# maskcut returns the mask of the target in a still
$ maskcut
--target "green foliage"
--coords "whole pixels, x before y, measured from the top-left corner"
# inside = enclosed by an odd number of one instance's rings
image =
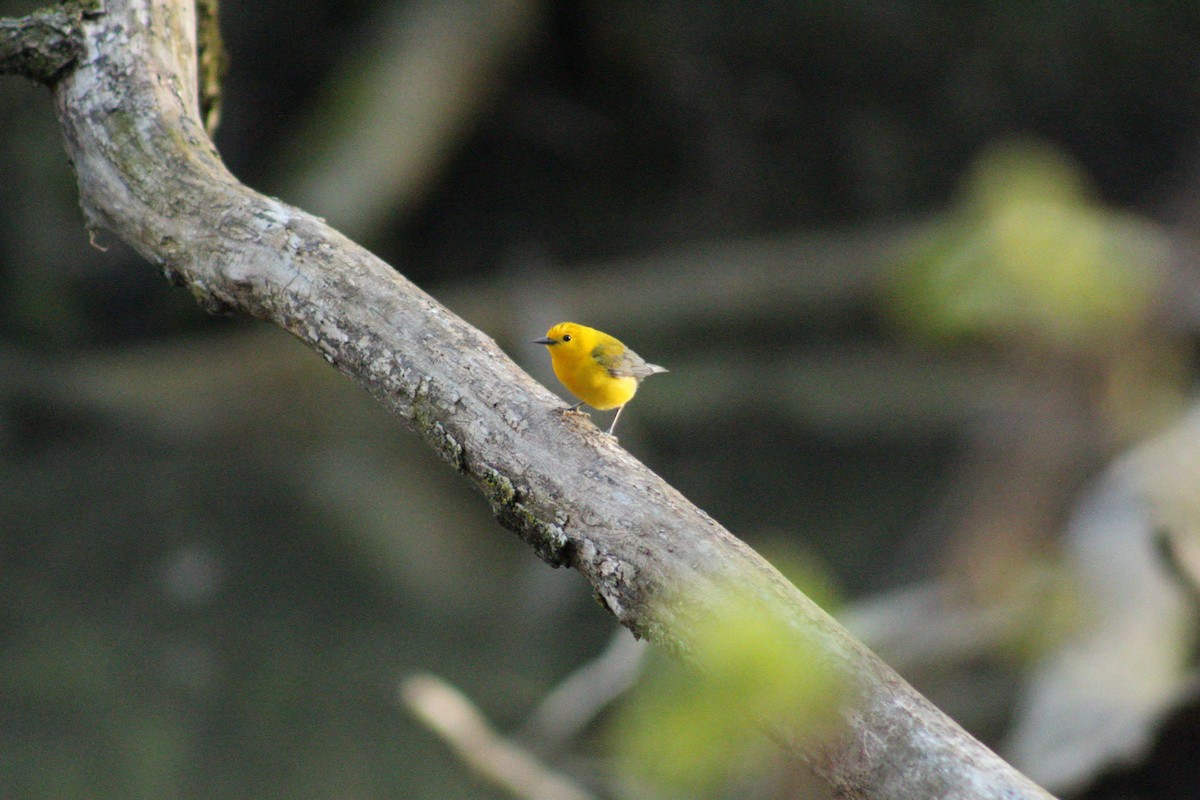
[[[814,659],[816,651],[797,631],[766,612],[762,605],[735,591],[729,591],[721,611],[698,623],[689,664],[663,659],[653,662],[644,682],[618,718],[612,734],[618,757],[628,773],[654,785],[658,797],[673,791],[689,797],[722,796],[732,786],[776,782],[787,770],[778,743],[768,731],[818,736],[829,730],[842,691],[834,674]]]
[[[978,337],[1017,338],[1072,348],[1125,335],[1143,319],[1154,292],[1166,251],[1162,235],[1146,221],[1106,209],[1092,201],[1079,168],[1058,150],[1033,142],[1010,142],[987,151],[971,172],[959,207],[920,240],[893,283],[894,311],[908,327],[934,338]]]

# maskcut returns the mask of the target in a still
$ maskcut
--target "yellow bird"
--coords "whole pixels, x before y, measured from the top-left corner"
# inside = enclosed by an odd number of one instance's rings
[[[667,372],[663,367],[648,363],[617,339],[598,330],[572,322],[563,322],[552,326],[544,337],[533,341],[547,346],[556,376],[580,402],[568,409],[574,411],[585,403],[599,410],[618,409],[607,433],[611,435],[622,410],[636,392],[641,380],[653,374]]]

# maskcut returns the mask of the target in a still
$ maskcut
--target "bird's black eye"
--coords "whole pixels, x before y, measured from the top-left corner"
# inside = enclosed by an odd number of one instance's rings
[[[562,337],[562,341],[564,342],[568,342],[572,339],[571,335],[567,334]]]

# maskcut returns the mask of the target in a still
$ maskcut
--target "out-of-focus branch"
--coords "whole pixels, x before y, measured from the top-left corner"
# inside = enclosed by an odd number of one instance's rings
[[[528,734],[551,743],[557,743],[575,736],[605,708],[633,685],[641,671],[642,657],[645,650],[644,644],[633,638],[625,630],[617,629],[604,651],[597,657],[573,672],[549,693],[534,710],[525,726]]]
[[[801,307],[809,319],[839,320],[877,294],[895,260],[928,225],[930,220],[909,220],[886,225],[865,225],[839,231],[693,243],[640,255],[571,264],[539,264],[536,257],[492,278],[453,288],[443,299],[450,308],[490,330],[503,331],[533,308],[549,308],[566,319],[582,315],[600,327],[619,320],[624,328],[650,328],[665,323],[671,327],[743,324],[747,320],[791,315]]]
[[[303,165],[293,183],[282,190],[283,196],[321,215],[353,238],[371,237],[378,226],[421,199],[429,182],[461,136],[461,131],[479,115],[510,64],[531,39],[543,5],[539,0],[423,0],[380,6],[385,16],[370,28],[371,41],[357,51],[319,98],[307,125],[286,155]]]
[[[468,766],[490,782],[525,800],[591,800],[592,796],[565,777],[552,771],[524,750],[498,735],[479,711],[461,692],[435,676],[425,674],[410,676],[400,687],[400,697],[412,713],[442,738]]]
[[[1064,560],[1076,586],[1082,611],[1080,624],[1039,661],[1017,707],[1009,750],[1015,760],[1042,780],[1064,792],[1077,791],[1103,769],[1137,760],[1152,746],[1157,726],[1182,700],[1194,694],[1195,678],[1191,669],[1199,617],[1193,590],[1162,551],[1163,539],[1177,543],[1200,541],[1200,406],[1196,406],[1177,423],[1116,461],[1095,481],[1073,512],[1066,527]]]

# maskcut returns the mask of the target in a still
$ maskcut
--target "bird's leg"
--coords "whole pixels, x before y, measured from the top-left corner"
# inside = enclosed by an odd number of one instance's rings
[[[612,436],[618,419],[624,407],[624,405],[619,406],[611,424],[609,428],[606,433],[607,435]]]
[[[558,410],[563,415],[573,414],[580,415],[586,413],[579,410],[584,403],[581,401],[567,408],[563,408]]]

